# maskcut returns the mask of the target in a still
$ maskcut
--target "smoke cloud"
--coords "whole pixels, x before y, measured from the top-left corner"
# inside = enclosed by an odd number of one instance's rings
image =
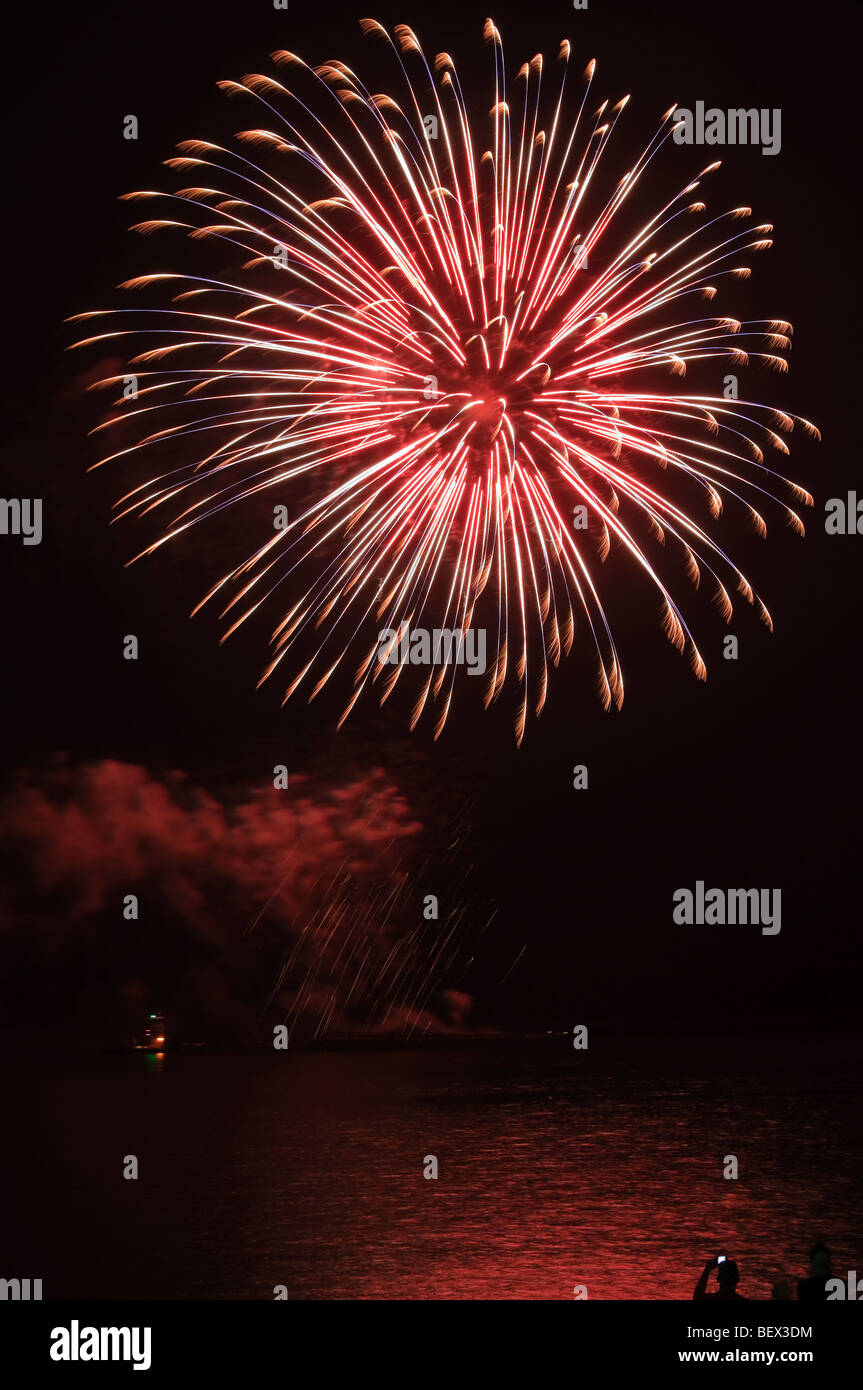
[[[289,789],[259,788],[229,801],[193,784],[182,771],[158,775],[143,766],[108,760],[78,768],[62,763],[43,775],[22,774],[0,806],[0,847],[6,868],[0,937],[3,965],[16,981],[6,1023],[69,1027],[127,1042],[129,1022],[154,1005],[165,1011],[176,1036],[255,1040],[283,1020],[305,1035],[372,1029],[445,1029],[467,1017],[470,996],[435,994],[443,924],[422,922],[421,892],[412,869],[419,826],[398,786],[380,769],[340,787],[291,776]]]

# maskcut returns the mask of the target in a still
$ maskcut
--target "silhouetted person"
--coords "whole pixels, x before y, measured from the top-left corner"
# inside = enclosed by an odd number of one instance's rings
[[[736,1288],[739,1278],[739,1271],[735,1262],[726,1259],[721,1262],[714,1256],[705,1266],[694,1292],[693,1300],[724,1301],[747,1301],[743,1296],[737,1293]],[[718,1291],[707,1294],[707,1280],[712,1269],[717,1269]]]
[[[827,1246],[821,1243],[815,1243],[810,1253],[810,1264],[811,1276],[797,1284],[797,1301],[810,1301],[815,1302],[828,1301],[826,1286],[831,1276],[831,1255]]]

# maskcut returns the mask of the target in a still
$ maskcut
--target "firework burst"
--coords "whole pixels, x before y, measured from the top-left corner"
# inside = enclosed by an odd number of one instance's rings
[[[277,616],[263,681],[283,673],[287,690],[316,696],[338,671],[355,677],[342,720],[370,685],[386,700],[409,667],[380,660],[380,631],[486,628],[491,646],[486,705],[512,681],[518,692],[516,735],[521,741],[529,708],[543,710],[551,667],[570,649],[580,619],[596,647],[600,696],[606,706],[623,701],[622,669],[597,585],[597,569],[615,545],[657,589],[666,633],[703,679],[706,667],[679,607],[647,553],[653,541],[676,547],[692,583],[708,580],[727,619],[735,590],[771,620],[747,579],[675,493],[702,500],[705,525],[733,497],[763,534],[765,499],[802,533],[800,516],[770,491],[777,485],[802,505],[813,499],[764,463],[796,424],[815,435],[809,422],[757,402],[678,393],[688,364],[716,358],[785,370],[791,327],[786,321],[704,317],[723,280],[748,276],[747,255],[770,246],[770,226],[752,224],[748,207],[711,215],[694,194],[713,163],[636,221],[651,164],[674,131],[673,106],[639,155],[605,184],[613,137],[627,102],[594,104],[594,62],[574,77],[565,40],[550,83],[541,55],[524,64],[508,85],[499,32],[486,24],[493,76],[489,119],[476,131],[453,59],[444,52],[429,63],[413,30],[366,21],[363,30],[388,45],[398,73],[398,97],[372,93],[342,61],[311,68],[291,52],[273,54],[280,77],[257,75],[219,84],[224,92],[258,100],[264,121],[226,146],[190,139],[167,165],[195,182],[172,193],[135,192],[128,199],[167,199],[172,215],[136,224],[142,233],[171,229],[218,242],[234,268],[218,277],[161,271],[128,280],[125,289],[176,289],[169,308],[128,309],[91,343],[134,334],[137,394],[99,428],[134,422],[136,441],[108,458],[166,456],[160,470],[118,502],[117,515],[164,513],[162,532],[141,554],[148,554],[230,506],[244,535],[255,500],[302,499],[201,601],[219,601],[228,636],[266,604]],[[459,664],[452,647],[413,690],[412,727],[429,708],[438,735],[451,707]]]

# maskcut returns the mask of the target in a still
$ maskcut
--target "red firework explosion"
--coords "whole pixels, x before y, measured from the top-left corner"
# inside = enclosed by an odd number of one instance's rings
[[[609,145],[628,100],[592,107],[593,61],[579,81],[570,77],[570,44],[563,41],[553,99],[546,102],[541,55],[520,67],[510,96],[499,32],[487,22],[495,79],[487,138],[475,134],[454,62],[446,52],[429,64],[413,31],[366,20],[363,30],[387,42],[398,64],[401,98],[374,93],[341,61],[311,69],[293,53],[273,54],[286,79],[253,74],[220,87],[258,100],[267,124],[240,132],[230,148],[192,139],[167,166],[202,181],[171,193],[133,192],[128,198],[168,198],[184,215],[138,223],[141,233],[169,227],[224,244],[237,268],[225,278],[158,272],[127,281],[127,289],[178,282],[172,308],[123,310],[135,320],[85,342],[134,334],[159,340],[130,359],[134,380],[116,375],[99,385],[125,385],[122,409],[100,428],[135,420],[140,438],[109,458],[168,449],[172,464],[120,499],[118,514],[171,513],[147,554],[222,510],[298,489],[303,505],[215,584],[203,601],[221,596],[228,635],[269,601],[282,603],[264,681],[295,655],[284,699],[303,686],[313,698],[339,669],[359,660],[344,717],[375,680],[385,701],[406,669],[380,635],[411,630],[466,634],[482,617],[493,647],[484,699],[490,704],[512,676],[520,690],[515,732],[521,741],[529,704],[543,708],[550,670],[571,647],[580,611],[596,645],[601,698],[607,706],[624,698],[621,667],[594,575],[615,541],[659,590],[666,633],[703,678],[705,665],[677,604],[645,552],[647,536],[678,545],[693,583],[708,575],[726,619],[734,588],[771,621],[745,576],[669,491],[674,480],[694,486],[715,519],[729,496],[741,502],[762,534],[761,498],[776,502],[801,534],[801,518],[768,490],[779,480],[804,505],[812,496],[765,465],[765,450],[789,451],[782,435],[809,422],[756,402],[677,392],[688,363],[717,358],[785,370],[790,324],[701,316],[722,278],[749,275],[741,257],[769,246],[769,225],[752,226],[745,206],[714,216],[692,197],[711,164],[631,231],[624,214],[674,126],[674,107],[608,195],[598,191]],[[461,658],[457,641],[421,674],[410,724],[436,704],[435,735],[448,717]],[[643,389],[661,369],[670,389]]]

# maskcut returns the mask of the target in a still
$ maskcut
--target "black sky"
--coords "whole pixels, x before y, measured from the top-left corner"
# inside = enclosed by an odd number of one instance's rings
[[[317,61],[338,55],[359,67],[369,49],[356,24],[362,14],[414,25],[429,51],[450,50],[465,74],[487,81],[489,56],[480,39],[486,5],[392,3],[367,9],[292,0],[286,13],[264,3],[155,2],[144,7],[97,4],[25,13],[8,57],[4,153],[8,451],[2,494],[45,498],[45,539],[39,548],[0,542],[7,599],[2,683],[8,766],[40,768],[58,751],[188,769],[203,782],[264,780],[274,762],[347,774],[378,764],[392,770],[429,826],[429,852],[446,845],[449,812],[470,802],[472,827],[464,852],[475,868],[475,903],[499,908],[465,983],[486,1019],[544,1029],[580,1022],[673,1031],[700,1025],[744,1034],[768,1027],[850,1029],[859,997],[859,595],[863,537],[826,537],[824,500],[863,485],[859,455],[858,102],[849,9],[829,4],[803,10],[804,24],[782,3],[712,5],[592,0],[586,13],[547,3],[494,10],[511,65],[571,37],[580,59],[598,58],[601,95],[633,94],[633,142],[673,103],[782,108],[782,154],[772,159],[751,148],[726,151],[717,200],[747,202],[777,229],[774,250],[757,261],[745,295],[753,317],[789,317],[796,329],[787,378],[750,370],[753,392],[817,421],[824,443],[797,440],[789,469],[817,498],[804,542],[775,522],[765,543],[730,514],[720,534],[774,614],[772,637],[742,605],[730,629],[740,637],[740,661],[721,661],[722,624],[708,603],[683,593],[710,671],[703,686],[661,635],[654,596],[619,561],[605,579],[628,685],[622,714],[602,713],[586,651],[575,653],[556,676],[547,709],[516,751],[509,700],[487,715],[470,692],[437,745],[428,731],[409,736],[403,709],[366,710],[336,735],[332,707],[279,706],[279,690],[254,691],[262,652],[241,642],[218,648],[214,624],[186,618],[210,578],[161,559],[125,570],[133,538],[107,523],[118,480],[84,472],[97,453],[85,436],[93,406],[77,387],[89,360],[66,353],[69,314],[118,300],[117,282],[169,258],[169,246],[124,231],[140,214],[115,200],[122,191],[163,182],[161,164],[178,140],[245,124],[214,88],[215,80],[268,67],[267,53],[284,46]],[[690,931],[671,925],[671,892],[700,878],[721,886],[782,887],[783,931],[777,939],[742,930]],[[122,633],[139,633],[146,658],[133,665],[117,658]],[[590,790],[571,790],[572,764],[588,764]],[[123,115],[140,117],[138,143],[122,140]],[[529,949],[502,986],[500,980],[526,941]]]

